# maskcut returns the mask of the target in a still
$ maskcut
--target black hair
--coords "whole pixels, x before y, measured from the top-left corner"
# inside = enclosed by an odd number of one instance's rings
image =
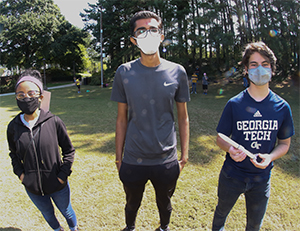
[[[134,34],[134,30],[136,25],[136,21],[140,19],[144,19],[153,18],[159,23],[159,29],[163,29],[162,21],[161,17],[160,17],[156,14],[150,11],[140,11],[136,13],[135,13],[133,17],[131,18],[130,23],[130,32],[132,37]]]
[[[18,82],[22,77],[26,76],[30,76],[34,77],[42,82],[42,77],[39,71],[31,69],[26,69],[25,71],[21,73],[17,81]]]

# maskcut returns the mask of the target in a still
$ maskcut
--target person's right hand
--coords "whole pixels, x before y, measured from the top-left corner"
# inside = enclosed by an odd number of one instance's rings
[[[20,179],[21,182],[23,182],[24,177],[24,173],[22,173],[19,179]]]
[[[180,160],[179,159],[178,164],[179,162],[180,172],[182,171],[184,167],[187,162],[182,160]]]
[[[122,162],[121,161],[117,161],[119,162],[116,162],[116,166],[118,170],[119,173],[120,171],[120,170]]]
[[[228,154],[229,152],[231,158],[235,161],[238,162],[242,162],[246,157],[247,156],[243,151],[232,146],[231,146],[228,151]]]

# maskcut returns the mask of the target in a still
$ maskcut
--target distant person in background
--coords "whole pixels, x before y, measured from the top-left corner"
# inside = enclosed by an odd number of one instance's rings
[[[206,74],[207,73],[204,73],[202,78],[202,82],[203,94],[207,95],[208,87],[208,78]]]
[[[80,83],[80,78],[77,78],[75,82],[76,85],[78,89],[78,93],[82,92],[80,90],[81,81]]]
[[[77,219],[70,201],[70,189],[68,181],[68,177],[72,172],[71,168],[74,160],[75,150],[70,140],[65,126],[61,119],[50,112],[46,112],[38,107],[43,99],[43,87],[40,72],[33,70],[28,70],[20,75],[15,88],[16,101],[21,111],[9,124],[7,128],[7,137],[13,170],[24,186],[29,197],[35,205],[40,211],[51,228],[56,231],[64,231],[57,219],[54,212],[53,201],[68,223],[70,230],[74,231],[77,230]],[[58,147],[61,147],[61,154]]]
[[[200,69],[198,65],[197,65],[195,69],[195,73],[197,76],[199,81]]]
[[[269,89],[269,82],[275,70],[276,64],[276,58],[272,50],[262,42],[248,44],[243,54],[242,63],[250,81],[250,86],[227,102],[217,128],[217,132],[224,134],[249,151],[256,155],[256,159],[251,159],[242,151],[232,146],[224,140],[218,134],[217,141],[217,145],[227,153],[219,178],[218,193],[218,203],[214,214],[212,230],[217,231],[224,230],[225,221],[232,208],[241,194],[245,194],[247,217],[246,231],[257,231],[261,228],[270,195],[270,182],[271,170],[273,167],[273,161],[282,157],[288,152],[290,146],[291,138],[294,134],[294,129],[291,109],[289,105],[286,101]]]
[[[197,93],[196,88],[198,80],[198,77],[195,72],[194,72],[191,79],[192,85],[192,89],[191,94],[195,93],[196,95]]]

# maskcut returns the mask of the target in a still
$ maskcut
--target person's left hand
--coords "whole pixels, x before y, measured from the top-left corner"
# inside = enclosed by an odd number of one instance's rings
[[[261,161],[259,162],[257,162],[257,157],[254,161],[254,159],[251,159],[251,161],[254,165],[255,166],[258,168],[263,169],[267,168],[272,161],[271,156],[270,154],[259,154],[261,153],[257,154],[258,155],[256,156],[261,158]]]
[[[62,184],[64,184],[64,181],[58,177],[57,176],[58,181]]]

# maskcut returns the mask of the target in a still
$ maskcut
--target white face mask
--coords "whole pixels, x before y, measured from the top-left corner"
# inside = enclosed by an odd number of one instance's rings
[[[148,55],[152,55],[156,53],[157,52],[161,42],[161,36],[153,36],[149,34],[144,38],[135,38],[137,42],[137,46],[144,54]]]
[[[264,85],[269,82],[272,76],[272,72],[271,68],[266,67],[262,67],[260,64],[257,68],[249,69],[248,70],[248,76],[249,78],[255,85],[260,86]]]

